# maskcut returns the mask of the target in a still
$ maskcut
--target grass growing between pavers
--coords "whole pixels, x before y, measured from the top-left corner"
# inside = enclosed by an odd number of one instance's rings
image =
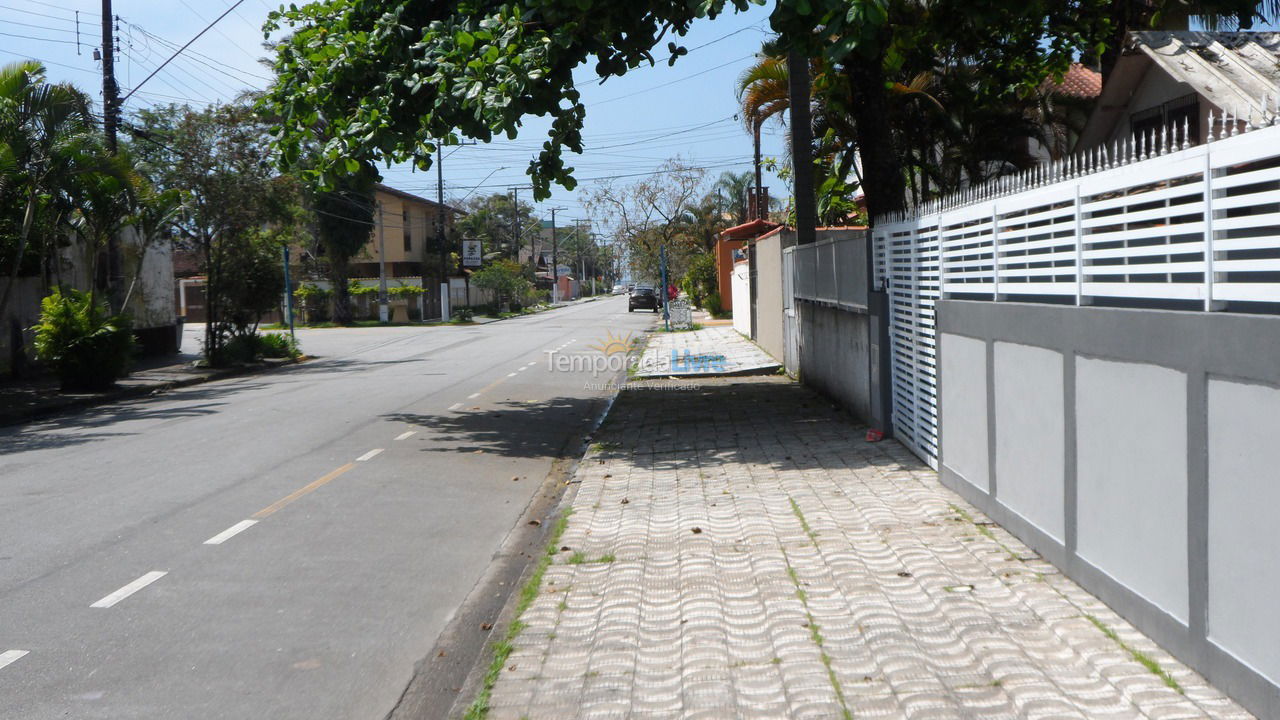
[[[611,553],[603,555],[597,558],[593,559],[588,558],[585,554],[580,551],[575,551],[569,558],[567,563],[575,565],[582,564],[590,564],[611,563],[616,560],[616,556]]]
[[[1083,617],[1095,626],[1108,638],[1114,642],[1134,660],[1161,679],[1165,685],[1181,694],[1185,694],[1184,690],[1174,677],[1155,660],[1145,653],[1125,643],[1113,629],[1091,614],[1082,613]],[[979,533],[996,543],[1013,559],[1019,560],[1018,555],[1002,542],[985,526],[979,523],[967,512],[955,504],[949,504],[950,508],[965,521],[973,524]],[[1059,590],[1049,586],[1069,603],[1069,599]],[[1043,576],[1037,576],[1043,582]]]
[[[1156,661],[1145,653],[1129,645],[1121,639],[1115,631],[1093,615],[1085,613],[1084,617],[1146,669],[1160,678],[1165,685],[1181,694],[1185,694],[1184,690],[1174,677]]]
[[[519,619],[540,594],[543,576],[558,551],[557,547],[573,511],[573,507],[566,507],[552,528],[545,552],[541,555],[535,568],[521,589],[513,613],[511,623],[502,639],[492,644],[493,659],[484,677],[481,689],[464,716],[464,720],[482,720],[488,716],[489,702],[493,688],[507,660],[514,648],[514,642],[526,625]]]
[[[853,716],[848,706],[843,689],[831,665],[831,659],[824,647],[824,640],[820,628],[809,607],[807,594],[803,589],[802,584],[784,548],[782,548],[782,554],[789,576],[796,588],[796,595],[803,605],[811,638],[820,651],[820,659],[826,669],[829,681],[840,704],[844,720],[853,720]],[[805,533],[809,538],[815,549],[819,549],[816,534],[812,530],[794,498],[788,497],[789,502]]]

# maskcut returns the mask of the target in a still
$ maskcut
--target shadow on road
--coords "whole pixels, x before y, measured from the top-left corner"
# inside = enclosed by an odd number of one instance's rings
[[[384,415],[383,419],[420,426],[433,430],[438,443],[423,449],[424,452],[483,452],[512,457],[556,457],[566,451],[570,442],[588,430],[602,407],[603,398],[583,398],[558,397],[534,402],[505,401],[482,410],[477,406],[438,415],[399,413]]]
[[[29,424],[0,429],[0,455],[13,454],[34,450],[55,449],[128,436],[132,433],[114,428],[117,424],[139,420],[175,420],[214,414],[221,411],[226,404],[221,398],[232,393],[251,392],[264,386],[259,382],[215,383],[182,390],[180,398],[168,393],[84,409],[71,409],[64,415],[57,415]],[[90,432],[110,427],[113,432]]]

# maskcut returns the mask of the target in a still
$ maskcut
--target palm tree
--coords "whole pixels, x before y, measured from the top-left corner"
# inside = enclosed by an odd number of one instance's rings
[[[115,236],[135,221],[139,208],[143,181],[137,172],[129,154],[123,150],[114,155],[109,153],[99,137],[95,135],[76,144],[77,169],[68,178],[64,190],[74,198],[76,209],[71,221],[71,226],[84,243],[90,277],[95,280],[91,290],[91,301],[96,302],[98,268],[97,264],[102,252]],[[109,303],[116,313],[124,309],[124,288],[119,287],[119,278],[109,277],[107,286]]]
[[[19,209],[21,219],[15,229],[16,241],[7,285],[0,299],[0,318],[5,315],[41,205],[41,196],[57,196],[83,159],[84,143],[93,132],[89,97],[69,84],[51,84],[45,81],[43,65],[32,60],[8,64],[0,69],[0,161],[7,179],[0,183],[0,208]]]
[[[749,210],[747,198],[752,189],[755,178],[753,174],[749,172],[735,173],[731,171],[724,171],[712,186],[712,192],[721,198],[721,206],[730,216],[734,225],[742,224],[749,220]]]

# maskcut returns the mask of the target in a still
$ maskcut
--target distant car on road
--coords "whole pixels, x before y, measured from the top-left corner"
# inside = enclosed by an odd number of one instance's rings
[[[629,312],[634,312],[637,308],[646,309],[650,309],[656,313],[661,306],[661,296],[653,287],[640,285],[636,285],[632,289],[629,296],[628,305]]]
[[[616,295],[625,294],[627,293],[627,289],[625,285],[621,284],[615,284],[612,289],[612,294]]]

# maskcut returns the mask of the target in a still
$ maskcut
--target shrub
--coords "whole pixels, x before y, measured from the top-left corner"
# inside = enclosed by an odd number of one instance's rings
[[[94,391],[107,389],[125,374],[133,352],[134,342],[128,318],[121,315],[110,315],[105,303],[95,302],[90,294],[73,289],[65,293],[57,290],[42,300],[40,321],[34,328],[36,353],[41,360],[49,364],[59,378],[63,391],[80,390]]]
[[[403,300],[413,300],[424,293],[421,287],[410,285],[402,285],[395,287],[388,288],[388,294],[392,299]]]
[[[296,359],[301,356],[300,348],[294,336],[287,334],[271,333],[257,336],[258,352],[265,358],[285,358]]]
[[[511,260],[499,260],[473,273],[471,277],[471,284],[479,288],[492,291],[498,303],[511,302],[523,298],[532,286],[525,274],[525,267]]]
[[[460,307],[453,310],[452,315],[452,322],[472,322],[474,313],[471,307]]]
[[[715,256],[711,253],[703,253],[694,258],[690,263],[686,272],[680,283],[682,288],[694,305],[710,310],[706,303],[710,296],[717,293],[718,283]]]
[[[718,292],[712,292],[707,295],[704,308],[714,317],[719,317],[724,314],[724,310],[721,298]]]
[[[332,294],[329,290],[324,289],[315,284],[307,283],[298,287],[294,292],[294,296],[305,315],[305,321],[309,324],[328,320],[328,302]]]
[[[358,297],[374,295],[378,293],[379,288],[375,286],[366,286],[357,281],[353,280],[349,282],[348,293],[351,297]]]

